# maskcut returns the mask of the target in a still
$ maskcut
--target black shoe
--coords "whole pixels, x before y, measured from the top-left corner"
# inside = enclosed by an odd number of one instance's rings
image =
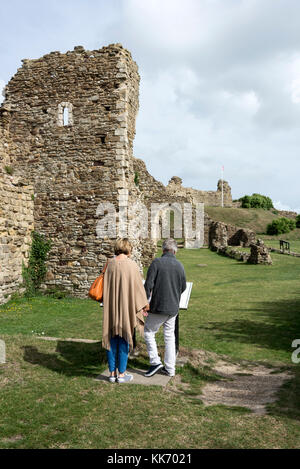
[[[160,369],[160,373],[170,377],[175,376],[173,375],[172,375],[168,372],[164,366]]]
[[[144,375],[146,377],[150,377],[154,375],[156,373],[162,368],[163,368],[163,365],[161,364],[157,364],[159,365],[152,365]]]

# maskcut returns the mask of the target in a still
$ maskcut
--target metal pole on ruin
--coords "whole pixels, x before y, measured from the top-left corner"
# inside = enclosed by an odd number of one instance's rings
[[[224,197],[223,188],[224,172],[224,166],[222,166],[221,182],[221,196],[222,194],[221,206],[224,207]]]

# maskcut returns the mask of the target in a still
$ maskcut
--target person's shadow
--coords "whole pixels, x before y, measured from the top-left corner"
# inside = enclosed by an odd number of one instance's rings
[[[60,340],[58,340],[55,353],[45,353],[38,350],[37,347],[31,346],[24,346],[24,361],[28,362],[35,365],[39,365],[61,374],[68,376],[77,376],[96,377],[104,370],[107,365],[106,352],[101,346],[101,342],[93,343],[76,342]]]

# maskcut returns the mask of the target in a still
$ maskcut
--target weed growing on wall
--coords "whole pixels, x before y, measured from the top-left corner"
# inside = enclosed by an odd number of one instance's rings
[[[23,281],[25,288],[25,296],[32,296],[36,294],[39,290],[41,285],[45,278],[47,270],[46,263],[47,257],[49,252],[51,248],[51,240],[46,240],[44,236],[34,230],[31,235],[32,241],[29,257],[28,266],[26,267],[23,263],[22,271]]]

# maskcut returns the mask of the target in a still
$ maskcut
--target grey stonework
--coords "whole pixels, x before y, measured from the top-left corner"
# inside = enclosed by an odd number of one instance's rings
[[[251,244],[250,249],[251,247],[251,251],[250,256],[248,260],[248,263],[255,264],[265,264],[270,265],[272,264],[272,260],[269,251],[268,247],[264,244],[263,240],[259,239],[258,239],[256,243]]]
[[[181,178],[173,177],[167,187],[151,176],[142,160],[133,157],[133,142],[135,134],[135,123],[139,105],[139,78],[138,69],[129,52],[119,44],[112,44],[99,50],[87,51],[81,45],[64,54],[55,51],[35,60],[24,59],[22,66],[12,78],[5,88],[5,99],[0,111],[0,303],[7,301],[12,293],[18,289],[22,280],[22,263],[27,262],[30,245],[30,233],[34,229],[52,239],[52,248],[49,255],[48,270],[44,288],[55,285],[69,291],[75,296],[85,297],[91,284],[102,268],[107,257],[112,255],[114,240],[111,236],[97,237],[97,225],[100,215],[96,214],[100,203],[109,202],[116,208],[118,222],[121,218],[119,206],[123,209],[140,200],[149,210],[152,203],[191,203],[193,207],[199,202],[211,205],[221,205],[221,184],[219,180],[217,191],[201,191],[183,187]],[[133,257],[141,265],[149,265],[156,252],[156,245],[150,238],[139,240],[133,233],[131,237],[134,247]],[[232,206],[230,185],[223,181],[224,205]],[[213,221],[205,213],[204,222],[204,244],[208,243],[210,227]],[[128,222],[134,221],[135,216],[131,212]],[[64,114],[67,110],[68,120],[64,121]],[[227,227],[227,237],[232,235]]]
[[[166,186],[167,191],[170,195],[174,195],[181,196],[187,198],[190,202],[194,203],[201,202],[209,206],[222,206],[222,180],[219,180],[217,186],[217,191],[203,191],[191,188],[187,188],[182,186],[182,179],[174,175],[170,180],[167,187]],[[231,189],[227,181],[223,180],[223,203],[225,207],[232,207],[232,202]]]
[[[31,242],[30,234],[33,228],[33,187],[29,185],[25,178],[16,176],[14,170],[14,161],[11,155],[15,153],[16,148],[10,139],[7,129],[7,113],[2,107],[0,131],[0,304],[6,302],[19,286],[22,282],[22,263],[27,260]]]
[[[29,205],[31,212],[33,203],[31,196],[34,192],[34,229],[52,239],[52,248],[49,256],[47,277],[45,286],[57,285],[68,290],[78,296],[86,296],[89,286],[99,273],[107,257],[113,254],[114,239],[97,237],[96,228],[99,218],[96,214],[99,203],[109,201],[118,212],[119,202],[129,204],[144,196],[134,183],[132,146],[135,133],[135,121],[138,110],[139,78],[138,69],[129,52],[117,43],[94,51],[87,51],[80,46],[65,54],[53,52],[35,60],[23,60],[23,65],[6,86],[5,98],[0,115],[0,128],[7,132],[7,140],[13,144],[7,143],[0,133],[1,147],[7,145],[1,153],[2,172],[8,160],[14,167],[14,175],[29,183],[31,190],[16,186],[9,191],[20,192],[20,203]],[[3,262],[0,273],[5,284],[1,302],[10,290],[10,284],[15,291],[20,278],[22,261],[20,253],[18,269],[10,268],[12,253],[3,242]],[[155,253],[155,246],[151,240],[132,239],[135,259],[142,264],[150,263]],[[4,240],[8,230],[3,231],[4,224],[8,224],[13,208],[5,201],[11,197],[5,183],[5,193],[1,201],[1,209],[4,215],[1,227]],[[33,220],[28,221],[25,215],[22,221],[23,235],[28,235],[33,228]],[[68,126],[63,123],[63,109],[68,108],[69,115]],[[25,255],[29,247],[16,246]],[[15,227],[10,230],[11,242],[15,234]],[[3,178],[9,179],[4,173]]]
[[[254,232],[250,229],[240,228],[233,225],[222,223],[224,222],[215,222],[211,220],[209,226],[209,246],[211,250],[215,251],[221,248],[229,246],[236,246],[249,247],[256,240],[256,236]]]
[[[256,239],[256,235],[253,231],[249,229],[242,228],[240,229],[239,229],[229,238],[228,243],[231,246],[239,246],[248,247],[253,243],[254,243]]]
[[[210,224],[209,235],[209,246],[212,251],[218,251],[218,249],[224,248],[228,246],[228,242],[227,229],[226,224],[222,222],[213,222]]]

